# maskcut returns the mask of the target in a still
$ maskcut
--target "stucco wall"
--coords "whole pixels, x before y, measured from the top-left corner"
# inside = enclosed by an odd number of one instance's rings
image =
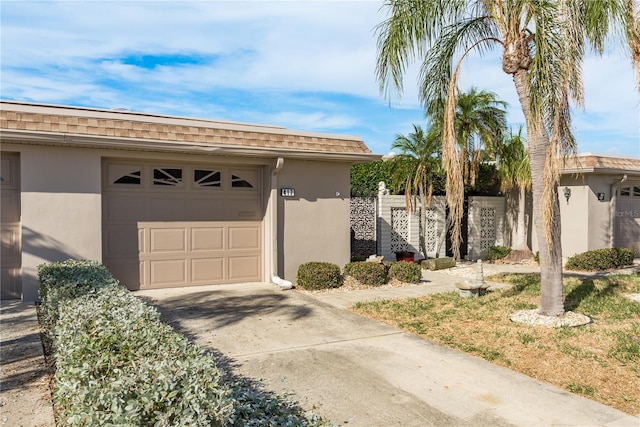
[[[23,299],[29,301],[36,300],[38,286],[36,268],[40,263],[76,258],[100,260],[102,255],[101,232],[100,159],[100,154],[95,150],[68,149],[63,147],[50,148],[30,146],[13,146],[3,143],[1,149],[20,153],[21,169],[22,266],[22,281]]]
[[[350,180],[350,165],[346,163],[339,163],[316,161],[306,161],[286,159],[282,170],[278,175],[278,185],[279,263],[278,267],[281,277],[295,282],[299,265],[311,261],[322,261],[335,263],[342,268],[350,259],[350,207],[349,202]],[[280,191],[283,187],[295,189],[295,197],[283,197]]]

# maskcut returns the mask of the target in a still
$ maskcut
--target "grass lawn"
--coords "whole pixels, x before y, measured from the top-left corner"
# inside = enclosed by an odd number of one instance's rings
[[[401,300],[389,300],[360,303],[351,308],[354,312],[382,321],[430,340],[479,357],[521,373],[634,415],[640,414],[640,301],[634,301],[628,295],[640,293],[640,273],[632,275],[618,275],[595,279],[565,277],[565,310],[584,314],[592,318],[592,324],[579,327],[550,328],[510,322],[509,316],[520,310],[538,308],[540,295],[540,274],[503,274],[492,276],[489,280],[512,283],[512,287],[492,292],[480,298],[460,298],[457,291]]]

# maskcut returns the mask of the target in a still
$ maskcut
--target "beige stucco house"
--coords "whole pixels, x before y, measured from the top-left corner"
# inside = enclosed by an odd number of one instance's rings
[[[562,223],[562,236],[563,256],[567,257],[589,250],[611,247],[628,247],[636,250],[636,255],[640,257],[640,158],[624,158],[586,153],[566,161],[563,168],[559,189]]]
[[[636,250],[636,257],[640,256],[640,158],[626,158],[586,153],[564,161],[558,191],[560,204],[563,258],[567,258],[579,253],[591,250],[614,247],[628,247]],[[532,247],[535,252],[538,246],[530,225],[529,236],[532,241]]]
[[[349,224],[350,164],[378,159],[360,138],[290,130],[280,127],[107,110],[6,101],[0,101],[0,118],[2,222],[2,298],[37,299],[36,265],[71,258],[99,260],[109,267],[116,277],[131,290],[140,289],[257,281],[269,282],[277,278],[294,281],[299,264],[310,261],[328,261],[342,266],[349,261]]]

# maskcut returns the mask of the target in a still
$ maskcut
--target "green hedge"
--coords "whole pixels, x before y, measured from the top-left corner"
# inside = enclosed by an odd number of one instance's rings
[[[387,267],[381,263],[369,262],[352,262],[345,265],[344,271],[344,275],[352,277],[364,284],[372,286],[379,286],[387,283]]]
[[[502,259],[509,255],[512,249],[508,247],[497,245],[495,245],[490,247],[486,257],[487,260],[493,260]]]
[[[603,249],[593,250],[582,253],[569,258],[565,266],[565,269],[572,270],[601,271],[623,267],[633,264],[635,253],[635,249],[625,248],[605,248]]]
[[[300,265],[297,272],[297,285],[304,289],[311,290],[316,290],[340,287],[343,283],[343,279],[341,275],[340,267],[332,263],[326,262],[309,262]]]
[[[226,425],[233,412],[229,389],[222,383],[221,373],[204,351],[160,321],[158,312],[135,297],[112,277],[104,267],[94,262],[69,261],[40,266],[38,270],[41,283],[40,293],[50,329],[47,333],[53,345],[56,369],[53,395],[60,425],[172,425],[204,425],[219,426]]]
[[[420,283],[422,276],[422,269],[420,265],[416,263],[410,262],[397,262],[390,266],[389,273],[389,278],[394,278],[403,282],[412,283]]]

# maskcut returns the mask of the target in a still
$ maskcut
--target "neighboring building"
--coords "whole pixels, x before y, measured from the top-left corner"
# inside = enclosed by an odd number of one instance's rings
[[[141,289],[257,281],[270,282],[275,275],[294,282],[299,264],[310,261],[328,261],[342,266],[349,261],[350,164],[378,159],[360,138],[290,130],[280,127],[107,110],[0,101],[2,225],[2,298],[37,299],[36,265],[75,257],[102,261],[129,289]]]
[[[640,158],[624,158],[586,153],[565,161],[558,190],[561,210],[562,238],[563,257],[567,257],[590,250],[612,247],[628,247],[636,250],[636,256],[640,256]]]

